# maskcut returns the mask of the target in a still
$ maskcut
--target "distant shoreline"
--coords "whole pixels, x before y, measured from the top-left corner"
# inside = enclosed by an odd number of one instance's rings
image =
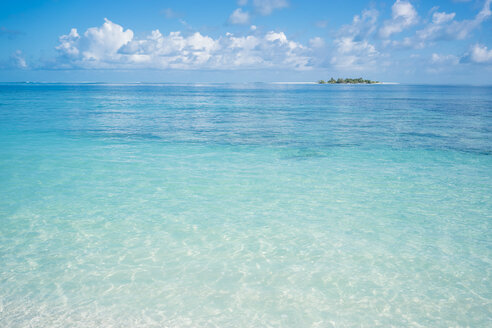
[[[381,82],[379,81],[372,80],[368,79],[365,79],[361,77],[357,78],[343,78],[337,77],[339,78],[335,79],[332,77],[330,79],[326,81],[321,79],[316,82],[319,84],[378,84]]]
[[[282,84],[303,85],[320,85],[318,84],[327,85],[372,85],[376,84],[383,85],[398,85],[401,83],[397,82],[383,82],[363,83],[329,83],[309,82],[270,82],[270,84]]]

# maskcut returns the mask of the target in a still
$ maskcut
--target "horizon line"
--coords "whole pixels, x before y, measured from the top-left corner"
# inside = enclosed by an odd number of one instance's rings
[[[0,84],[26,84],[24,85],[33,84],[71,84],[116,85],[170,85],[183,84],[187,85],[206,84],[275,84],[280,85],[284,84],[289,85],[318,85],[318,83],[314,81],[277,81],[269,82],[265,81],[243,82],[155,82],[133,81],[118,82],[102,81],[0,81]],[[445,86],[465,86],[488,87],[492,86],[492,84],[456,84],[434,83],[418,83],[384,82],[372,84],[370,85],[405,85],[410,86],[415,85]],[[337,84],[340,85],[359,85],[359,84]],[[367,84],[360,84],[363,85]]]

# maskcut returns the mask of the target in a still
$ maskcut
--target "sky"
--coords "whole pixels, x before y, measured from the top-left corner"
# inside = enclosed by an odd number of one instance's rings
[[[332,77],[361,77],[380,81],[406,83],[492,85],[492,0],[195,0],[166,1],[162,0],[22,0],[0,0],[0,82],[36,81],[45,82],[284,82],[315,81]]]

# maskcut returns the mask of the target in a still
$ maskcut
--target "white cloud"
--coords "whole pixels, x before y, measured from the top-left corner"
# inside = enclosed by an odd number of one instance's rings
[[[388,43],[396,47],[417,48],[422,48],[432,42],[446,40],[461,40],[465,39],[486,20],[490,18],[492,15],[490,8],[492,0],[486,0],[480,12],[476,15],[474,19],[459,21],[455,20],[455,13],[437,12],[433,12],[432,21],[427,24],[424,28],[417,31],[414,36],[405,38],[401,41],[392,41]]]
[[[280,44],[284,44],[288,42],[287,39],[286,35],[282,32],[277,33],[272,31],[271,31],[267,33],[265,37],[266,40],[272,42],[278,41]]]
[[[80,38],[76,28],[72,28],[69,34],[61,36],[59,39],[60,44],[55,48],[65,55],[69,57],[78,56],[79,54],[79,50],[77,46],[78,41]]]
[[[88,42],[82,54],[83,58],[89,60],[101,61],[102,60],[110,60],[120,56],[117,52],[121,47],[130,42],[133,38],[133,31],[128,29],[124,31],[123,27],[110,21],[106,18],[102,27],[98,28],[97,27],[89,28],[84,34],[84,39]]]
[[[433,53],[431,57],[431,62],[432,64],[436,64],[443,65],[443,64],[448,65],[453,65],[458,64],[459,60],[460,59],[456,56],[452,55],[445,55],[434,53]]]
[[[331,58],[331,64],[341,69],[346,69],[361,70],[374,64],[374,60],[378,53],[375,47],[366,40],[356,42],[350,38],[342,38],[335,41],[338,53]]]
[[[464,55],[461,61],[465,63],[468,62],[479,64],[492,64],[492,49],[489,50],[485,45],[480,44],[476,44],[471,47],[471,48],[469,52]]]
[[[432,22],[434,24],[441,24],[446,23],[453,20],[455,16],[455,13],[452,13],[448,14],[444,12],[435,12],[433,13]]]
[[[314,37],[309,40],[309,43],[312,48],[322,48],[325,44],[325,40],[320,37]]]
[[[242,11],[242,9],[240,8],[238,8],[230,15],[229,19],[229,23],[234,24],[248,24],[250,19],[249,14],[248,12]]]
[[[486,0],[482,9],[473,20],[454,21],[455,13],[448,14],[435,12],[433,15],[433,19],[431,23],[427,25],[424,29],[417,31],[417,37],[422,41],[447,40],[461,40],[465,38],[484,21],[490,17],[492,13],[491,12],[490,7],[492,0]]]
[[[390,37],[393,34],[398,33],[411,26],[418,22],[418,15],[411,3],[407,1],[397,0],[392,7],[392,19],[385,22],[379,33],[381,37],[386,38]]]
[[[26,61],[25,58],[24,58],[21,50],[16,50],[10,57],[10,67],[15,68],[26,69],[28,66]]]
[[[369,42],[369,37],[375,32],[378,13],[376,10],[366,10],[360,15],[354,16],[352,24],[342,27],[337,38],[334,41],[335,47],[335,51],[330,61],[332,65],[339,69],[352,70],[358,70],[367,69],[373,66],[379,54],[374,45]]]
[[[350,25],[346,25],[341,28],[340,33],[341,34],[346,36],[350,36],[354,39],[360,40],[368,37],[374,33],[376,29],[378,16],[379,14],[377,10],[371,9],[373,10],[364,10],[361,15],[355,15]]]
[[[155,30],[149,35],[143,38],[135,38],[132,31],[110,21],[106,20],[101,28],[90,28],[82,36],[73,28],[70,33],[59,38],[60,43],[56,48],[60,54],[54,68],[145,68],[168,69],[229,69],[252,68],[283,68],[301,70],[311,69],[312,64],[311,49],[297,42],[288,39],[285,33],[270,31],[262,35],[258,33],[254,35],[236,36],[230,33],[216,38],[203,35],[198,32],[188,35],[184,35],[178,31],[163,35],[159,30]]]
[[[287,0],[253,0],[253,4],[256,10],[256,11],[262,15],[270,15],[274,10],[283,8],[288,7],[289,4]]]
[[[459,57],[452,55],[433,53],[430,58],[430,60],[423,61],[418,65],[421,67],[425,67],[425,69],[428,73],[432,73],[434,74],[443,72],[451,70],[455,65],[459,64]]]
[[[228,34],[229,40],[229,48],[232,49],[241,49],[247,51],[251,51],[255,49],[260,43],[260,39],[259,39],[255,36],[238,37],[234,37],[231,33],[229,36]]]

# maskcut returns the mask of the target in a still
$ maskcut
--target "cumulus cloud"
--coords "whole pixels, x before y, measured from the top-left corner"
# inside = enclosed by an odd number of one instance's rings
[[[417,30],[414,36],[405,38],[401,41],[390,41],[391,45],[399,47],[416,48],[422,48],[431,43],[436,41],[459,40],[464,40],[485,21],[491,17],[492,13],[490,9],[492,2],[492,0],[486,0],[480,12],[472,19],[459,21],[455,19],[456,13],[436,12],[433,13],[431,22],[428,23],[424,28]]]
[[[476,44],[471,47],[471,48],[469,52],[467,53],[462,57],[461,62],[465,63],[488,64],[492,64],[492,49],[489,50],[485,45],[480,44]]]
[[[72,28],[69,34],[60,36],[59,40],[60,44],[56,48],[60,55],[59,62],[68,66],[83,64],[87,67],[92,66],[97,67],[110,66],[112,62],[121,60],[122,55],[117,51],[133,39],[133,31],[128,29],[124,30],[122,26],[114,23],[105,18],[104,24],[100,27],[89,28],[81,37],[76,28]]]
[[[490,7],[492,0],[486,0],[482,9],[473,20],[454,21],[455,13],[447,14],[443,12],[441,13],[437,12],[433,14],[433,21],[423,29],[417,32],[417,38],[421,41],[448,40],[463,40],[475,29],[487,19],[491,16],[492,13]]]
[[[72,29],[69,34],[61,36],[59,40],[60,44],[56,48],[59,53],[56,63],[52,65],[56,68],[129,68],[184,69],[227,69],[250,68],[287,68],[301,70],[310,69],[312,65],[310,54],[311,49],[297,42],[288,39],[283,32],[270,31],[265,34],[238,36],[228,33],[217,38],[213,38],[197,32],[184,36],[181,31],[172,32],[165,36],[158,30],[152,31],[150,35],[143,38],[135,38],[132,31],[106,19],[102,27],[90,28],[81,36],[76,29]]]
[[[253,0],[253,4],[257,12],[262,15],[267,16],[265,15],[270,15],[274,10],[283,8],[288,7],[289,4],[287,0]]]
[[[411,3],[407,1],[397,0],[392,7],[392,19],[385,21],[384,26],[380,29],[379,33],[381,37],[386,38],[390,37],[393,34],[402,32],[405,29],[417,23],[418,21],[418,15]]]
[[[249,13],[244,11],[240,8],[238,8],[230,15],[229,19],[229,23],[234,24],[248,24],[250,19],[249,14]]]
[[[352,24],[342,27],[334,41],[335,47],[335,51],[331,59],[330,63],[339,69],[358,70],[368,68],[374,64],[376,59],[379,54],[374,45],[369,42],[369,37],[375,32],[378,14],[377,10],[365,10],[362,14],[354,16]]]
[[[55,48],[60,52],[58,53],[60,53],[69,58],[71,57],[75,57],[79,55],[78,42],[80,38],[80,36],[75,28],[72,28],[69,34],[65,35],[62,35],[59,39],[60,44]]]
[[[84,57],[91,60],[95,60],[112,59],[113,57],[121,47],[130,42],[133,38],[133,31],[128,29],[125,31],[122,26],[114,23],[105,18],[105,21],[102,27],[98,28],[97,27],[89,28],[84,34],[85,38],[89,41],[88,45],[83,53]]]

